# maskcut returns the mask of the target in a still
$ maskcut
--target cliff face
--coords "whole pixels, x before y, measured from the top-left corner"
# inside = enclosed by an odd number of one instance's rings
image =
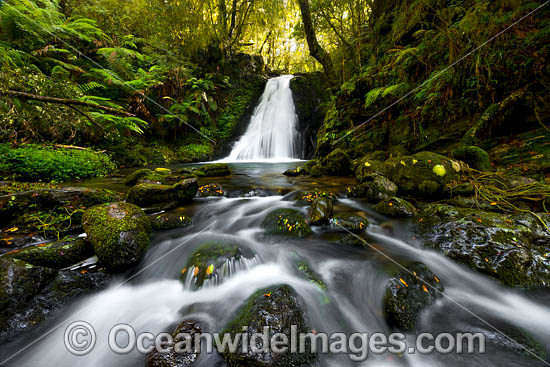
[[[299,157],[303,159],[311,159],[315,153],[317,138],[317,132],[324,120],[326,111],[325,102],[327,102],[329,97],[327,90],[326,81],[321,73],[312,73],[310,74],[296,74],[294,79],[291,80],[290,87],[293,93],[295,108],[298,119],[297,129],[300,136],[298,147]]]

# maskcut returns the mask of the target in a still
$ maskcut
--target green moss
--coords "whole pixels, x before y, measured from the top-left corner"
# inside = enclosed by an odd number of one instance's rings
[[[153,172],[152,170],[148,169],[140,169],[133,172],[126,177],[124,181],[125,185],[133,186],[141,180],[146,180],[158,182],[162,182],[166,176],[157,172]]]
[[[308,237],[312,232],[302,215],[297,210],[291,209],[276,209],[268,214],[261,225],[267,234],[276,235],[282,235],[300,237]]]
[[[192,172],[200,177],[211,177],[226,176],[231,174],[231,171],[229,165],[225,163],[216,163],[204,165],[197,169]]]
[[[182,213],[164,213],[162,214],[157,214],[150,217],[151,225],[154,230],[166,230],[178,228],[183,228],[188,226],[192,224],[192,220],[191,217]]]
[[[93,248],[87,240],[79,238],[65,240],[28,247],[16,252],[12,252],[12,257],[19,259],[36,266],[42,266],[57,269],[61,269],[67,267],[83,260],[93,255]]]
[[[198,185],[196,177],[190,179],[186,179],[171,186],[167,185],[147,184],[139,184],[131,188],[128,193],[126,198],[127,202],[143,207],[145,207],[156,204],[175,202],[179,204],[186,204],[192,201],[196,194],[198,189]]]

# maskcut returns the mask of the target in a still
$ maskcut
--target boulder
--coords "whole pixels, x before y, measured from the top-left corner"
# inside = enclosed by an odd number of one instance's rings
[[[192,201],[196,194],[198,189],[198,183],[196,178],[192,178],[190,179],[186,179],[173,185],[139,184],[130,189],[127,195],[127,202],[143,207],[153,206],[158,204],[169,203],[186,204]]]
[[[124,183],[126,185],[132,186],[137,184],[139,180],[140,181],[162,181],[163,177],[164,176],[149,169],[139,169],[126,176]]]
[[[365,242],[365,241],[360,238],[356,237],[358,235],[346,234],[345,235],[338,239],[337,242],[338,244],[359,248],[367,248],[368,246]]]
[[[276,367],[299,366],[309,366],[314,365],[317,355],[310,353],[292,353],[289,347],[286,352],[276,353],[269,346],[272,336],[277,333],[285,334],[290,343],[291,327],[296,326],[298,334],[312,332],[303,310],[303,302],[292,288],[286,285],[275,285],[255,292],[238,311],[233,320],[228,323],[223,333],[229,333],[233,337],[238,333],[243,333],[243,326],[249,327],[245,331],[249,341],[253,334],[260,334],[264,332],[264,327],[268,327],[267,343],[259,339],[256,345],[258,351],[249,348],[248,353],[242,353],[242,337],[239,343],[236,354],[225,351],[222,354],[228,367],[241,367],[264,366]],[[306,339],[306,350],[310,349],[309,339]]]
[[[308,213],[308,220],[309,224],[313,225],[317,225],[321,224],[328,223],[333,211],[333,202],[332,198],[328,197],[317,197],[313,202]]]
[[[374,208],[377,212],[391,217],[410,217],[415,215],[418,211],[414,206],[414,205],[404,199],[396,197],[391,197],[391,198],[381,201],[377,204]]]
[[[378,202],[382,200],[386,200],[396,195],[398,191],[398,187],[390,180],[383,176],[377,175],[370,184],[369,184],[364,197],[368,200],[372,202]]]
[[[65,268],[91,257],[94,253],[92,246],[87,239],[79,238],[69,238],[69,239],[42,244],[28,247],[15,251],[10,254],[13,257],[24,261],[32,265],[60,269]]]
[[[338,231],[349,231],[353,233],[360,233],[367,227],[368,223],[368,219],[362,216],[346,214],[339,214],[333,216],[330,220],[331,229],[332,228]]]
[[[289,177],[296,177],[300,175],[306,174],[305,170],[300,166],[299,166],[294,169],[288,169],[282,174]]]
[[[171,212],[167,213],[156,214],[149,217],[151,224],[153,230],[168,230],[178,228],[183,228],[188,226],[192,224],[192,220],[190,216],[185,215],[180,212]]]
[[[207,164],[200,167],[193,171],[193,175],[194,174],[199,177],[217,177],[230,175],[231,171],[229,165],[225,163],[214,163],[212,164]]]
[[[379,155],[371,154],[367,154],[360,159],[356,161],[355,168],[355,174],[356,180],[360,183],[368,182],[372,181],[375,177],[379,176],[383,176],[385,171],[385,167],[382,161],[376,158],[383,158]]]
[[[384,301],[385,316],[389,325],[395,328],[403,330],[411,330],[415,328],[417,319],[420,312],[426,307],[430,305],[440,298],[444,289],[436,275],[422,263],[414,263],[407,267],[407,271],[403,271],[390,279],[386,287],[386,291]]]
[[[223,187],[222,185],[213,183],[214,184],[211,184],[203,185],[198,188],[198,192],[197,195],[200,197],[220,197],[224,196],[224,192]]]
[[[149,219],[141,209],[133,204],[119,202],[117,203],[98,205],[88,209],[83,215],[82,223],[85,230],[97,256],[108,269],[113,272],[123,271],[137,264],[144,255],[149,246],[151,227]]]
[[[326,156],[322,161],[322,165],[327,175],[338,176],[347,176],[351,175],[352,171],[351,166],[351,161],[349,155],[339,147]]]
[[[297,210],[291,209],[276,209],[268,214],[260,226],[265,230],[265,234],[276,235],[283,235],[299,237],[304,237],[309,236],[312,232],[304,218]]]
[[[461,146],[456,149],[452,151],[452,156],[466,163],[471,167],[477,170],[482,171],[488,171],[492,170],[489,158],[489,154],[481,148],[476,146]]]
[[[168,353],[161,353],[157,351],[153,351],[147,358],[146,363],[146,367],[179,367],[193,364],[197,359],[200,351],[194,350],[195,343],[194,342],[195,335],[199,335],[202,333],[202,329],[199,323],[195,320],[189,319],[180,323],[172,334],[174,344]],[[187,334],[191,338],[186,342],[183,334]],[[177,344],[182,350],[175,350]]]
[[[300,200],[305,201],[311,203],[316,199],[320,197],[325,197],[331,199],[332,201],[336,200],[336,195],[330,192],[322,191],[302,191],[304,192],[300,192],[296,198],[296,200]]]
[[[160,167],[156,167],[158,168],[155,168],[154,172],[163,175],[171,175],[172,173],[172,171],[168,168]]]
[[[309,161],[303,166],[303,171],[308,175],[312,177],[320,177],[324,176],[328,174],[327,171],[323,165],[320,161],[316,159],[313,159]]]

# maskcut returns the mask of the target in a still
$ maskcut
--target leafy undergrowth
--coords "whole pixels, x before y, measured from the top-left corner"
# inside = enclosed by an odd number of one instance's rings
[[[0,163],[0,176],[7,178],[14,178],[18,180],[31,181],[65,181],[106,175],[115,169],[115,165],[106,154],[84,149],[86,150],[58,148],[51,146],[30,144],[17,147],[12,147],[8,144],[0,144],[0,156],[2,156]]]

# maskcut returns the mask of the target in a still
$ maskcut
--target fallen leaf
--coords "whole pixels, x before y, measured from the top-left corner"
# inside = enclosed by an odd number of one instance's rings
[[[401,283],[405,285],[407,288],[408,286],[408,284],[401,278],[399,279]]]

